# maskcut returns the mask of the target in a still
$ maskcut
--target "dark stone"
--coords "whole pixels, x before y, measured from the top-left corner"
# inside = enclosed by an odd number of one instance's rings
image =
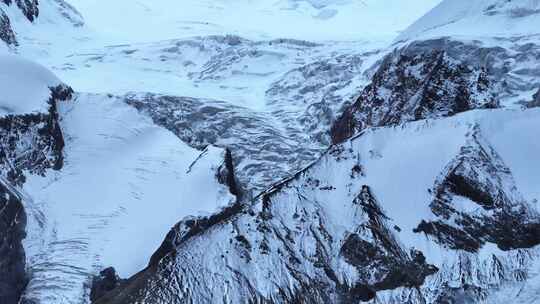
[[[18,7],[23,13],[28,20],[32,22],[38,17],[39,13],[39,5],[38,0],[1,0],[7,5],[11,5],[13,1],[17,4]]]
[[[487,292],[479,287],[470,285],[465,283],[464,286],[459,288],[452,287],[446,286],[442,289],[443,291],[437,298],[434,303],[441,304],[450,304],[473,303],[477,303],[479,299],[485,299],[487,296]]]
[[[4,41],[7,45],[17,46],[17,40],[14,31],[13,31],[9,17],[0,9],[0,40]]]
[[[540,244],[540,216],[533,210],[529,208],[518,192],[510,171],[496,153],[487,144],[483,144],[476,128],[471,136],[470,145],[462,147],[460,153],[451,163],[445,176],[435,184],[434,191],[435,197],[429,206],[437,219],[430,221],[422,220],[413,231],[417,233],[424,233],[432,237],[438,243],[452,249],[476,252],[487,242],[495,243],[501,250],[508,250],[533,247]],[[458,210],[454,203],[454,199],[468,198],[471,204],[477,204],[490,213],[477,213],[464,210]]]
[[[533,95],[533,100],[527,104],[527,107],[531,108],[536,107],[540,107],[540,90],[539,88],[538,92]]]
[[[20,197],[0,180],[0,303],[18,303],[21,296],[28,281],[25,270],[25,254],[22,242],[25,237],[26,215]]]
[[[236,175],[235,177],[233,159],[231,151],[227,148],[225,151],[224,163],[218,168],[217,173],[217,178],[220,183],[228,187],[230,193],[236,196],[240,201],[242,193],[238,184],[236,180]]]
[[[486,209],[491,209],[495,207],[494,205],[495,203],[492,194],[479,187],[478,183],[471,179],[471,177],[460,174],[454,170],[447,177],[445,182],[447,183],[448,190],[455,194],[468,198],[472,201],[477,203]]]
[[[222,222],[227,221],[239,215],[244,211],[245,207],[243,204],[237,202],[225,208],[221,212],[205,217],[200,217],[182,221],[176,224],[174,228],[170,230],[165,239],[156,252],[152,255],[148,266],[155,266],[166,256],[175,252],[177,246],[191,238]]]
[[[31,174],[44,175],[47,169],[60,170],[63,166],[63,149],[65,145],[61,128],[58,121],[57,102],[66,101],[72,98],[72,89],[66,86],[51,87],[51,96],[48,102],[50,106],[48,113],[42,113],[18,115],[8,115],[0,118],[0,167],[5,168],[7,177],[9,182],[16,186],[22,185],[25,181],[23,170]]]
[[[93,303],[99,299],[109,292],[113,290],[118,287],[126,281],[122,279],[117,275],[115,269],[112,267],[110,267],[105,269],[100,272],[99,276],[94,277],[92,281],[92,286],[90,295],[90,299]]]
[[[237,235],[236,237],[235,235],[235,240],[244,246],[247,250],[251,250],[252,248],[251,244],[250,243],[246,237],[242,235]]]
[[[366,301],[372,299],[378,290],[389,290],[401,287],[418,287],[422,285],[426,277],[439,271],[435,266],[426,264],[426,260],[421,251],[413,250],[408,254],[399,246],[386,222],[388,219],[380,207],[368,186],[364,186],[354,203],[362,207],[363,212],[368,216],[368,221],[364,226],[371,231],[372,237],[367,240],[354,233],[346,237],[340,250],[340,254],[346,262],[357,268],[360,274],[364,273],[371,283],[359,281],[349,290],[345,287],[341,287],[344,302],[357,301]]]
[[[369,242],[363,240],[356,234],[350,234],[346,239],[341,248],[340,253],[345,259],[348,263],[360,267],[369,265],[374,259],[383,255],[384,255],[377,246],[374,245]]]

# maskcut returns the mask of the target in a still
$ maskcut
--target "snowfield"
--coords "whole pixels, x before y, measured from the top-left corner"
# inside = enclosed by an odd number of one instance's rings
[[[61,81],[51,72],[46,68],[19,56],[5,54],[0,56],[0,93],[0,116],[36,113],[46,113],[51,105],[47,104],[51,94],[50,88],[60,85]]]
[[[25,243],[28,265],[33,276],[24,297],[43,303],[81,303],[85,298],[89,275],[113,264],[121,276],[127,277],[145,267],[150,257],[159,246],[162,238],[177,221],[189,215],[200,215],[214,212],[236,200],[226,187],[218,183],[216,177],[217,170],[224,160],[224,150],[211,147],[202,152],[190,148],[171,133],[159,127],[120,100],[101,95],[79,94],[74,100],[60,107],[61,125],[66,142],[64,167],[61,171],[48,173],[45,177],[37,176],[29,177],[23,188],[28,216],[27,236]]]

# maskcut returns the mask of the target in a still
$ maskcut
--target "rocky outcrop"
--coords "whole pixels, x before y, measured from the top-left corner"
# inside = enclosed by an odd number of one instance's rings
[[[90,294],[90,300],[95,301],[103,296],[107,293],[122,285],[125,280],[123,280],[117,275],[116,270],[112,267],[110,267],[105,269],[100,272],[99,276],[94,277],[92,281],[92,286]]]
[[[216,177],[219,183],[226,186],[229,190],[229,192],[241,200],[242,191],[237,181],[234,167],[235,169],[233,158],[230,149],[226,149],[225,152],[224,161],[222,165],[217,169]]]
[[[9,46],[17,46],[18,44],[16,36],[12,26],[12,22],[2,8],[0,8],[0,39],[4,42]],[[38,0],[0,0],[5,4],[9,6],[16,3],[18,10],[19,8],[28,20],[28,21],[33,22],[36,17],[39,15]]]
[[[39,4],[38,0],[2,0],[5,4],[10,5],[14,2],[30,22],[32,22],[38,17],[39,13]]]
[[[443,175],[433,189],[434,199],[429,206],[438,220],[422,221],[414,232],[422,232],[432,237],[439,243],[452,249],[476,252],[487,242],[495,244],[502,250],[506,251],[520,248],[531,248],[540,244],[540,215],[531,209],[518,192],[510,171],[494,150],[485,141],[477,129],[472,135],[467,146],[462,147],[460,154],[449,164]]]
[[[21,198],[3,179],[0,182],[0,303],[18,303],[20,297],[27,283],[27,275],[25,271],[25,255],[22,242],[25,236],[26,216],[22,203]]]
[[[14,32],[11,25],[11,22],[8,16],[0,8],[0,40],[4,41],[7,45],[14,46],[18,45],[17,44],[17,40]]]
[[[369,84],[363,91],[354,104],[347,107],[333,125],[331,130],[332,142],[337,143],[341,142],[364,129],[371,126],[381,126],[394,125],[409,121],[431,118],[437,118],[449,116],[472,109],[485,108],[494,108],[499,106],[498,102],[493,94],[494,86],[484,65],[473,65],[455,55],[452,50],[456,48],[461,44],[453,45],[443,41],[416,42],[401,49],[396,50],[385,58]],[[430,49],[429,45],[435,46]]]
[[[16,33],[18,33],[19,29],[18,27],[20,23],[25,23],[29,22],[34,23],[40,15],[40,8],[42,8],[44,12],[51,13],[47,18],[55,19],[55,22],[64,19],[72,26],[79,27],[84,24],[83,18],[77,10],[71,5],[63,0],[0,0],[0,2],[8,6],[0,8],[0,39],[9,46],[18,46],[18,41]],[[25,18],[15,18],[11,21],[7,13],[10,10],[18,10],[23,14]]]
[[[495,121],[484,121],[482,127],[476,125],[475,112],[449,119],[406,124],[401,128],[380,128],[367,130],[347,143],[333,146],[315,163],[257,196],[251,204],[235,204],[211,216],[186,219],[177,224],[151,259],[148,267],[94,303],[100,304],[159,303],[355,303],[362,301],[370,303],[442,303],[469,296],[475,303],[492,295],[497,290],[490,287],[505,288],[524,281],[529,275],[537,241],[539,216],[521,196],[508,168],[481,131]],[[419,185],[408,180],[413,170],[422,170],[427,177],[442,171],[439,178],[430,180],[435,186],[428,183]],[[421,140],[423,144],[409,151],[395,152],[404,142]],[[377,170],[393,166],[397,179]],[[499,251],[493,254],[480,251],[490,244],[497,246]],[[428,160],[441,163],[441,167],[419,166]],[[423,204],[414,204],[424,194],[433,199]],[[455,155],[441,156],[439,150],[456,151]],[[439,139],[446,134],[457,136],[445,141]],[[414,211],[409,212],[401,205],[409,203]],[[398,194],[388,196],[389,187]],[[391,198],[387,203],[377,196]],[[430,252],[418,250],[424,245]]]
[[[531,107],[529,108],[536,107],[540,107],[540,88],[538,92],[534,94],[533,99],[532,101],[527,104],[527,107]]]
[[[25,180],[24,173],[43,175],[47,169],[60,170],[63,165],[63,156],[62,151],[64,146],[64,142],[61,129],[58,121],[57,102],[67,101],[71,99],[73,92],[71,88],[66,86],[61,85],[51,89],[51,96],[49,100],[49,111],[46,113],[37,113],[17,115],[8,115],[0,118],[0,161],[1,173],[5,176],[8,181],[14,185],[19,186],[23,184]]]

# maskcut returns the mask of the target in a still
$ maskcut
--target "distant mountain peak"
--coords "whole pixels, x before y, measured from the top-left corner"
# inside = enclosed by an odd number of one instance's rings
[[[397,41],[401,41],[449,36],[482,37],[530,36],[540,34],[539,23],[540,25],[540,0],[522,0],[518,1],[494,0],[471,1],[467,0],[445,0],[409,27],[398,37]]]

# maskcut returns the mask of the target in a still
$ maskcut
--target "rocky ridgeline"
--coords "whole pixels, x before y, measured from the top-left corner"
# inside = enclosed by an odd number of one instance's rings
[[[510,250],[518,248],[530,248],[540,243],[540,215],[533,211],[518,192],[510,170],[499,157],[496,151],[485,142],[480,132],[476,130],[469,139],[469,144],[461,148],[460,154],[448,165],[446,172],[436,183],[433,190],[434,199],[430,207],[437,220],[423,221],[415,231],[425,233],[429,235],[442,245],[457,250],[476,252],[488,242],[495,244],[503,250]],[[460,210],[455,200],[466,198],[477,205],[483,211]]]
[[[339,143],[366,128],[399,124],[404,122],[422,119],[434,119],[454,115],[468,110],[503,107],[520,107],[531,100],[523,97],[523,92],[537,90],[540,85],[538,70],[532,67],[539,66],[537,59],[540,54],[540,46],[527,38],[512,40],[501,39],[496,42],[501,46],[495,46],[487,42],[466,42],[445,38],[422,41],[416,41],[397,49],[388,55],[382,62],[369,85],[364,89],[354,104],[345,107],[341,116],[333,124],[331,132],[333,143]]]
[[[234,205],[213,216],[187,219],[178,224],[171,230],[159,251],[153,256],[147,268],[94,302],[98,304],[151,302],[156,303],[175,303],[223,301],[227,303],[261,302],[266,303],[355,303],[361,300],[376,303],[435,303],[460,297],[463,292],[470,294],[474,301],[485,299],[493,291],[494,283],[501,287],[524,280],[529,274],[529,264],[534,258],[534,247],[540,244],[539,233],[540,217],[520,195],[509,169],[486,141],[477,127],[471,124],[457,154],[441,172],[432,189],[433,201],[425,203],[432,215],[418,221],[414,233],[427,235],[433,248],[440,248],[456,259],[437,265],[430,265],[421,251],[405,246],[410,240],[400,239],[403,218],[388,217],[384,201],[379,201],[369,185],[370,171],[364,171],[364,162],[369,160],[358,155],[364,139],[362,135],[346,143],[334,146],[316,163],[258,196],[252,205]],[[502,252],[486,259],[476,253],[488,242],[497,245]],[[480,213],[461,208],[455,200],[465,197],[484,211]],[[460,120],[455,120],[438,127],[442,131]],[[416,123],[408,129],[419,130]],[[415,163],[410,158],[404,163]]]

